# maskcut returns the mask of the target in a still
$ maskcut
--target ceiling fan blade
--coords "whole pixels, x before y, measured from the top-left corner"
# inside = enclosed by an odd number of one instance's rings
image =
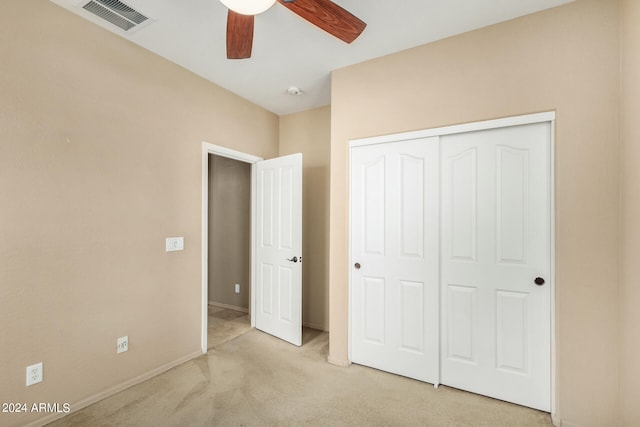
[[[354,41],[362,32],[366,26],[364,22],[343,8],[329,0],[278,0],[281,4],[301,17],[334,36],[347,43]]]
[[[227,59],[243,59],[251,57],[254,23],[254,15],[244,15],[228,10],[226,42],[227,44]]]

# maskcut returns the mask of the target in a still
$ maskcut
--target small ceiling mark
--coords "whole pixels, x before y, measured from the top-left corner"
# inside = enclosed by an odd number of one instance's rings
[[[287,91],[288,94],[294,96],[298,96],[303,94],[303,91],[299,88],[295,86],[290,86]]]

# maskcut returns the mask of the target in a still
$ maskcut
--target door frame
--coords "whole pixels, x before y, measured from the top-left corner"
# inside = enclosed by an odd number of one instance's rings
[[[437,137],[454,134],[546,122],[550,122],[550,179],[549,183],[550,215],[550,284],[551,340],[551,366],[550,373],[551,391],[551,412],[552,420],[556,420],[557,406],[557,380],[556,316],[555,259],[555,165],[555,125],[556,111],[543,112],[454,125],[387,135],[355,139],[349,141],[349,198],[348,202],[349,210],[348,236],[349,246],[349,265],[353,265],[351,234],[352,225],[351,198],[351,176],[352,172],[351,157],[351,150],[356,147],[432,137]],[[351,361],[352,336],[351,332],[352,276],[350,269],[348,284],[348,351],[349,365]]]
[[[251,242],[250,281],[250,314],[251,326],[255,328],[255,290],[254,286],[255,274],[255,247],[256,240],[253,231],[256,225],[256,182],[257,178],[255,164],[263,159],[263,158],[206,142],[202,142],[202,206],[201,227],[202,231],[201,240],[202,245],[201,272],[201,284],[202,288],[201,297],[201,347],[202,353],[208,353],[208,229],[209,172],[208,158],[210,154],[228,158],[251,164],[251,222],[250,226]]]

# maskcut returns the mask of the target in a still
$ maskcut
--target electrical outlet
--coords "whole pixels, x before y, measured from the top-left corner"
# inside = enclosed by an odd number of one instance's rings
[[[235,284],[235,293],[240,293],[240,284]]]
[[[42,362],[26,367],[26,386],[30,386],[34,384],[39,383],[43,381],[43,363]]]
[[[117,339],[117,354],[122,353],[128,351],[128,336],[124,336]]]

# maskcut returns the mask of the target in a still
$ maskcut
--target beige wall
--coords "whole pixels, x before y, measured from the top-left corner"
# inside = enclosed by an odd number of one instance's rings
[[[330,361],[343,365],[348,360],[348,141],[352,139],[544,111],[556,111],[556,286],[557,390],[556,401],[557,415],[566,422],[586,426],[611,426],[617,423],[618,398],[619,298],[618,294],[619,208],[619,3],[614,0],[581,0],[574,3],[336,71],[332,76],[331,139],[330,259]]]
[[[303,153],[303,323],[317,329],[329,330],[329,295],[328,272],[329,228],[329,173],[331,112],[329,107],[316,109],[280,117],[280,137],[279,144],[280,156],[299,152]]]
[[[640,2],[636,0],[623,0],[621,12],[622,95],[621,104],[622,180],[622,218],[621,239],[622,243],[621,306],[622,341],[621,352],[621,417],[623,426],[640,426],[640,339],[640,325],[640,272],[637,267],[640,256],[640,123],[637,118],[640,111]]]
[[[0,233],[0,402],[77,402],[200,351],[201,313],[201,188],[202,140],[266,158],[274,157],[278,150],[278,117],[62,9],[47,0],[4,0],[0,1]],[[25,388],[25,366],[43,361],[44,383]],[[166,236],[185,236],[185,251],[165,253]],[[0,414],[1,425],[20,425],[37,417]],[[130,340],[128,353],[116,355],[116,338],[127,334]]]
[[[201,141],[207,141],[266,158],[302,151],[305,163],[303,320],[312,326],[332,329],[330,359],[338,364],[347,362],[347,186],[347,143],[349,139],[550,110],[557,111],[556,154],[556,241],[558,372],[557,415],[570,423],[587,426],[616,425],[618,397],[618,359],[621,367],[622,425],[638,424],[638,323],[639,277],[632,267],[640,255],[638,143],[640,132],[634,112],[639,111],[638,2],[622,0],[624,12],[620,17],[617,0],[586,0],[337,71],[333,77],[333,107],[278,117],[43,0],[1,0],[0,5],[0,322],[0,401],[79,402],[157,368],[198,353],[200,346],[200,239]],[[622,154],[618,145],[618,21],[622,17]],[[24,367],[43,360],[46,381],[33,387],[24,387]],[[164,237],[185,235],[185,252],[164,253]],[[622,218],[622,293],[618,295],[619,214]],[[115,356],[115,339],[129,334],[130,352]],[[1,415],[0,424],[18,425],[35,418]],[[619,211],[619,155],[623,160],[622,188],[623,208]],[[331,166],[331,204],[329,224],[329,162]],[[622,318],[622,340],[617,339]]]
[[[209,155],[209,227],[208,256],[209,260],[208,281],[208,301],[246,309],[249,308],[251,257],[251,164],[215,155]],[[235,294],[235,284],[240,284],[240,292]]]

